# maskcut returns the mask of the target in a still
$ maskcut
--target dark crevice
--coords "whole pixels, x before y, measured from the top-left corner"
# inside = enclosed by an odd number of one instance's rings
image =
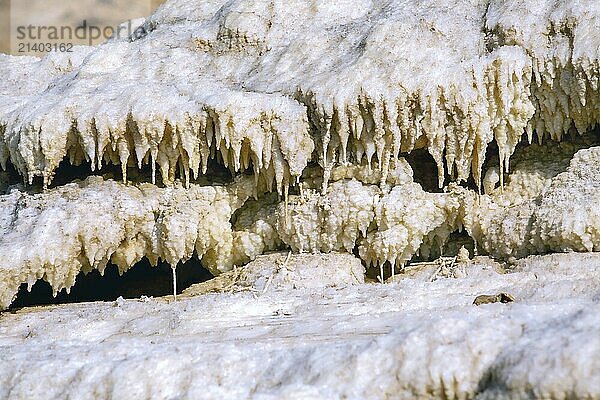
[[[13,164],[9,161],[7,161],[6,170],[0,171],[0,194],[5,194],[13,187],[24,188],[24,182],[23,177],[21,177],[16,169]]]
[[[365,276],[366,281],[376,281],[379,273],[379,266],[369,266],[365,261],[360,255],[359,247],[358,243],[360,243],[364,237],[360,232],[359,237],[356,242],[357,244],[353,247],[352,253],[356,258],[360,260],[364,268]]]
[[[460,249],[464,246],[469,252],[470,257],[475,256],[475,242],[465,230],[460,231],[458,230],[451,233],[444,244],[441,248],[435,248],[431,247],[426,250],[422,248],[418,253],[413,256],[409,263],[422,262],[430,262],[442,257],[452,257],[457,256]]]
[[[443,191],[438,184],[438,168],[434,159],[426,149],[416,149],[408,153],[401,154],[409,164],[413,171],[413,178],[416,183],[420,184],[423,189],[424,190],[431,193],[439,193]],[[449,177],[446,177],[446,181],[449,181]]]
[[[150,262],[144,258],[121,276],[119,275],[117,266],[111,264],[106,268],[103,277],[96,269],[86,275],[82,273],[77,275],[76,282],[68,295],[64,289],[58,294],[56,298],[52,296],[52,288],[46,281],[38,280],[33,286],[30,293],[27,289],[27,284],[21,285],[15,301],[11,304],[10,309],[41,305],[76,303],[96,301],[113,301],[120,297],[127,298],[140,298],[141,296],[156,297],[172,294],[172,271],[169,265],[162,262],[156,267],[151,266]],[[213,278],[212,274],[202,266],[199,259],[195,256],[185,263],[180,263],[176,270],[177,278],[178,294],[193,284],[204,282]]]
[[[102,176],[107,179],[121,180],[121,167],[111,164],[105,165],[100,169],[92,171],[90,163],[86,162],[79,165],[78,166],[70,164],[67,160],[63,160],[55,172],[54,178],[49,186],[49,188],[59,187],[72,182],[85,179],[90,176]],[[37,177],[34,181],[34,187],[42,188],[42,177]]]
[[[494,139],[487,145],[486,152],[484,162],[482,166],[482,180],[485,175],[486,171],[490,168],[499,166],[499,148],[495,139]]]
[[[121,166],[110,163],[103,163],[102,168],[92,171],[90,162],[84,162],[79,165],[73,165],[65,158],[55,171],[51,184],[47,187],[50,189],[60,187],[73,182],[83,181],[92,176],[101,176],[106,180],[122,181],[122,173]],[[39,176],[35,177],[31,185],[25,183],[23,178],[10,161],[8,161],[6,171],[0,171],[0,195],[8,193],[13,188],[32,194],[43,192],[43,179]],[[206,175],[199,172],[198,178],[194,180],[190,175],[190,182],[199,185],[224,185],[233,182],[234,174],[215,159],[209,159]],[[146,163],[141,169],[130,163],[127,169],[127,183],[152,183],[152,167]],[[158,165],[155,176],[157,186],[165,188]],[[184,178],[177,167],[175,179],[183,182]],[[241,173],[247,174],[252,172],[251,168]]]
[[[441,249],[430,248],[427,257],[423,256],[421,251],[412,258],[406,265],[413,263],[432,262],[436,260],[440,257],[454,257],[458,255],[460,249],[464,246],[469,252],[469,257],[472,258],[475,256],[475,242],[465,230],[452,232]],[[381,273],[379,262],[369,266],[363,262],[366,268],[366,279],[373,282],[377,281]],[[383,270],[384,280],[392,277],[392,264],[386,260],[383,265]],[[394,275],[401,275],[405,273],[401,266],[397,265],[394,268]],[[358,250],[356,247],[353,253],[358,256]]]
[[[241,207],[234,211],[230,219],[230,223],[234,230],[240,230],[248,227],[252,223],[256,222],[256,218],[265,217],[264,210],[268,207],[276,208],[283,199],[281,197],[277,192],[271,192],[261,196],[257,199],[253,198],[248,199]],[[290,195],[296,195],[299,190],[294,187],[290,187]]]
[[[379,281],[379,277],[381,272],[380,266],[377,262],[376,265],[367,266],[366,270],[365,277],[367,281]],[[391,277],[391,263],[386,261],[383,266],[384,276],[384,280]],[[400,272],[400,268],[396,266],[395,273],[397,276]]]
[[[469,251],[469,255],[471,258],[475,256],[475,243],[472,237],[464,230],[451,233],[448,239],[443,248],[442,256],[447,257],[452,257],[457,256],[461,247],[465,247]]]

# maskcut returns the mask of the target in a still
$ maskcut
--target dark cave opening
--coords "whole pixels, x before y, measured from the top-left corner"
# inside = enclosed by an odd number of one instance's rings
[[[98,301],[113,301],[120,297],[128,299],[144,297],[158,297],[173,294],[172,281],[172,269],[167,263],[161,262],[154,268],[146,258],[144,259],[120,276],[116,265],[110,264],[106,267],[103,277],[96,269],[87,274],[78,273],[75,284],[68,295],[65,289],[58,293],[57,297],[53,297],[50,284],[43,280],[38,280],[33,286],[30,293],[27,289],[27,284],[22,284],[16,298],[8,309],[18,309],[24,307]],[[203,266],[195,255],[189,261],[179,264],[176,271],[177,279],[177,292],[181,293],[191,285],[209,280],[215,277]]]
[[[73,182],[82,181],[91,176],[101,176],[106,180],[122,181],[122,172],[121,165],[117,165],[104,161],[101,167],[92,171],[90,162],[85,161],[78,165],[72,165],[66,157],[60,163],[54,172],[54,176],[48,187],[50,189],[62,186]],[[7,160],[6,170],[0,170],[0,194],[5,194],[13,187],[30,194],[43,192],[43,180],[41,176],[36,176],[30,186],[19,173],[10,160]],[[199,173],[198,178],[194,180],[190,174],[190,182],[202,186],[218,184],[222,185],[232,183],[235,176],[230,169],[224,166],[218,152],[217,157],[209,159],[206,174]],[[143,164],[140,170],[134,159],[130,158],[127,170],[127,179],[129,183],[152,183],[152,168],[149,163]],[[165,186],[157,164],[155,176],[156,183],[160,188]],[[175,168],[175,179],[183,182],[185,178],[179,168]],[[249,169],[241,173],[252,174],[252,164]]]
[[[0,171],[0,194],[6,194],[11,186],[18,185],[23,186],[24,181],[12,163],[7,159],[6,165],[6,169]]]
[[[449,237],[443,248],[441,256],[448,257],[452,257],[457,256],[461,247],[465,247],[465,249],[469,251],[470,258],[472,258],[477,254],[475,242],[471,236],[464,229],[452,232]]]
[[[439,188],[438,179],[438,168],[436,162],[427,149],[416,149],[408,153],[400,154],[408,163],[413,171],[413,181],[420,184],[423,189],[424,190],[431,193],[441,193],[443,189]],[[449,177],[445,177],[445,181],[449,181]]]
[[[106,180],[122,181],[122,170],[120,165],[104,162],[101,168],[92,171],[90,162],[85,162],[78,166],[74,166],[65,159],[59,165],[56,171],[52,182],[50,188],[58,187],[77,180],[84,180],[90,176],[101,176]],[[232,183],[234,176],[230,170],[216,159],[211,158],[208,161],[207,171],[205,175],[199,174],[200,175],[195,181],[191,176],[190,170],[190,182],[201,185],[223,184]],[[127,178],[128,182],[139,183],[148,183],[152,182],[152,167],[149,163],[143,164],[141,169],[130,159],[127,169]],[[157,164],[155,175],[155,181],[158,186],[165,186],[161,173]],[[183,182],[185,178],[182,174],[179,168],[175,168],[175,179]],[[41,189],[42,183],[41,178],[36,178],[36,182]]]

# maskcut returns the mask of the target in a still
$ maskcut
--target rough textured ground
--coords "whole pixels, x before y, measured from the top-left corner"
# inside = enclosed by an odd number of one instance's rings
[[[371,284],[332,288],[218,294],[182,299],[174,303],[168,299],[146,299],[47,307],[0,313],[0,398],[7,399],[131,399],[220,399],[224,398],[293,399],[473,398],[490,399],[557,398],[600,398],[600,255],[565,254],[534,257],[517,263],[513,272],[498,274],[498,265],[484,259],[465,267],[465,278],[409,279],[390,284]],[[473,306],[476,295],[506,292],[516,298],[514,303]]]

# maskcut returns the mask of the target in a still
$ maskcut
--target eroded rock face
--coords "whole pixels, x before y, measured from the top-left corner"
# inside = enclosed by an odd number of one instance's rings
[[[92,171],[114,164],[121,167],[123,183],[95,178],[38,193],[14,188],[0,198],[0,256],[0,309],[9,305],[20,284],[45,278],[57,291],[72,286],[77,272],[103,268],[109,260],[125,270],[145,256],[154,263],[160,258],[173,265],[196,254],[215,275],[267,252],[289,248],[299,252],[357,251],[364,263],[402,265],[416,255],[438,254],[452,232],[464,227],[482,252],[501,258],[518,257],[539,252],[598,250],[597,182],[598,142],[559,144],[565,134],[589,133],[600,120],[600,9],[594,0],[571,2],[516,0],[428,2],[224,1],[170,0],[144,22],[146,36],[107,43],[95,48],[80,47],[70,54],[54,54],[44,58],[0,56],[0,161],[5,169],[14,167],[29,185],[42,176],[44,189],[52,182],[60,162],[89,163]],[[402,155],[425,148],[438,166],[435,174],[443,193],[429,193],[413,180],[413,172]],[[228,168],[236,178],[234,184],[216,184],[207,177],[210,162]],[[521,150],[509,161],[526,132],[530,144],[535,137],[544,144],[539,152]],[[492,141],[498,148],[497,165],[482,169]],[[144,166],[150,164],[150,182],[144,183],[132,175]],[[470,189],[456,185],[469,181]]]

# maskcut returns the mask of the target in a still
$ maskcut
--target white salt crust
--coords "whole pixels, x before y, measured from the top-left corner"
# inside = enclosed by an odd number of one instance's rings
[[[115,263],[122,273],[146,256],[153,265],[161,258],[173,266],[196,256],[217,278],[187,291],[176,303],[165,298],[68,305],[0,313],[0,399],[214,398],[299,399],[455,398],[460,399],[600,399],[599,259],[596,254],[561,254],[515,260],[535,253],[600,251],[600,146],[594,127],[600,120],[600,3],[596,0],[324,1],[170,0],[144,21],[145,38],[109,42],[43,58],[0,56],[0,163],[4,169],[15,168],[27,185],[14,185],[10,172],[0,174],[0,311],[10,306],[21,285],[47,280],[55,292],[73,287],[76,275]],[[503,275],[498,264],[483,256],[470,261],[464,247],[442,272],[408,262],[417,254],[427,258],[441,253],[452,232],[465,229],[478,252],[509,261],[511,272]],[[75,166],[87,162],[93,172],[119,164],[123,183],[94,176],[47,190],[64,160]],[[417,182],[404,156],[417,149],[427,150],[437,164],[435,176],[442,193],[428,193]],[[405,264],[410,270],[381,285],[364,285],[364,266],[390,263],[398,273]],[[219,185],[207,174],[211,162],[231,169],[234,181]],[[508,293],[515,303],[473,306],[475,296]],[[484,163],[487,151],[498,146],[498,158]],[[146,183],[137,170],[146,165],[152,172]],[[472,190],[456,184],[473,178]]]
[[[575,2],[518,0],[429,2],[369,1],[335,2],[274,1],[170,0],[144,22],[148,35],[135,41],[113,41],[92,49],[79,47],[73,54],[54,55],[41,59],[2,56],[0,92],[1,162],[11,161],[28,181],[39,175],[49,184],[60,161],[67,157],[73,164],[88,160],[93,170],[106,161],[122,165],[124,181],[127,163],[158,165],[164,181],[172,181],[179,165],[186,180],[206,170],[207,160],[220,154],[223,163],[235,171],[249,167],[281,189],[298,177],[312,156],[327,170],[335,162],[376,162],[385,175],[399,153],[425,146],[438,164],[440,186],[445,172],[462,181],[472,173],[478,183],[488,144],[495,138],[499,148],[500,170],[509,169],[509,159],[526,129],[528,136],[561,138],[573,125],[581,134],[600,121],[599,87],[600,7],[595,0]]]
[[[462,279],[439,279],[433,282],[411,279],[385,285],[375,284],[319,288],[319,277],[327,271],[335,271],[346,258],[326,257],[291,256],[289,267],[300,261],[305,272],[318,260],[316,269],[304,276],[301,289],[291,289],[276,273],[269,290],[204,295],[172,301],[152,298],[32,308],[0,314],[0,399],[175,399],[217,399],[232,398],[265,399],[491,399],[594,399],[600,397],[600,295],[600,260],[597,254],[575,254],[534,257],[521,261],[509,274],[498,274],[489,260],[475,260],[465,268],[466,274]],[[514,303],[472,305],[477,295],[507,292],[515,298]],[[259,276],[254,287],[262,287]],[[310,284],[310,277],[317,277],[315,284]]]

